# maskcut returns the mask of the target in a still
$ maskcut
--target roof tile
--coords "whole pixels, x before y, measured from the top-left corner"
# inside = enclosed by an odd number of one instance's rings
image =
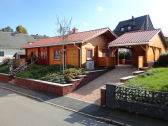
[[[132,45],[143,44],[147,44],[153,36],[160,32],[162,30],[158,29],[154,29],[156,30],[152,30],[140,31],[128,32],[122,35],[116,39],[114,41],[110,42],[109,47],[118,46],[123,46]]]
[[[80,32],[73,34],[68,35],[67,40],[66,38],[66,43],[72,42],[76,42],[88,40],[88,39],[100,34],[107,31],[108,30],[110,29],[108,28],[103,28],[99,29],[89,31],[81,32]],[[62,44],[63,42],[62,37],[60,36],[55,36],[57,37],[53,37],[42,39],[30,44],[27,44],[21,47],[22,48],[31,48],[40,46],[44,46],[56,44]]]

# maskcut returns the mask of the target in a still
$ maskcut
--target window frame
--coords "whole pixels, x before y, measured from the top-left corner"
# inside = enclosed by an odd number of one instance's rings
[[[92,48],[86,48],[86,60],[93,60],[94,53],[94,49]],[[89,57],[88,56],[88,51],[89,51],[93,52],[90,54],[93,56]]]
[[[61,60],[61,50],[55,49],[54,52],[54,60],[58,60],[56,61]],[[56,58],[56,52],[55,54],[56,51],[59,52],[59,58]]]
[[[4,57],[5,56],[5,52],[4,51],[0,51],[0,54],[2,53],[4,55],[0,55],[0,58],[1,57]]]
[[[123,28],[122,26],[120,29],[121,32],[124,32],[125,30],[124,26]]]
[[[130,31],[132,30],[132,26],[128,26],[127,28],[129,32]]]

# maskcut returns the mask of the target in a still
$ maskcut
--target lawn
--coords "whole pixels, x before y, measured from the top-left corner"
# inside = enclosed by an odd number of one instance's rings
[[[125,84],[123,85],[125,86],[135,88],[143,89],[152,90],[159,91],[168,92],[168,67],[160,67],[158,68],[154,68],[150,69],[146,72],[145,73],[140,75],[137,77],[130,80]]]
[[[62,74],[62,71],[60,65],[55,65],[47,66],[35,65],[36,64],[32,65],[28,68],[26,70],[22,71],[21,72],[17,74],[17,77],[25,78],[34,79],[42,80],[52,82],[59,83],[63,84],[68,83],[73,79],[77,78],[77,76],[84,73],[84,70],[82,69],[73,68],[72,66],[67,66],[67,69],[65,70],[65,74]]]

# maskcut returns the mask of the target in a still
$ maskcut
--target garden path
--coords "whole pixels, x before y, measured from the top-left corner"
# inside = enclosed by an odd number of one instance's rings
[[[85,85],[79,89],[65,96],[73,98],[87,102],[91,103],[100,104],[100,89],[105,86],[103,85],[109,82],[112,83],[116,83],[120,82],[120,78],[125,76],[132,75],[132,72],[136,70],[137,70],[137,68],[127,65],[119,65],[121,66],[116,66],[116,69],[114,69],[102,75],[94,80],[90,82],[86,85]]]

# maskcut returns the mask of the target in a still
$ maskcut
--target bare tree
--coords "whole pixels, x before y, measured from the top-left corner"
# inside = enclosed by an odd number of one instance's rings
[[[62,39],[62,52],[61,50],[62,58],[62,66],[63,74],[64,74],[66,67],[66,57],[65,55],[66,51],[65,47],[65,43],[67,40],[68,36],[71,32],[71,24],[72,18],[68,19],[64,17],[65,18],[59,18],[57,15],[56,26],[56,31],[57,35],[59,35]]]

